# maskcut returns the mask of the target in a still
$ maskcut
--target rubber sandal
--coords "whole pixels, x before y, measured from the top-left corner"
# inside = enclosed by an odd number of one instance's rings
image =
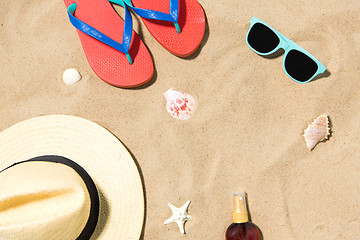
[[[120,18],[107,0],[64,0],[65,4],[68,8],[68,13],[71,23],[76,27],[84,52],[89,63],[94,72],[104,81],[112,85],[126,88],[139,86],[149,81],[153,74],[154,68],[152,59],[148,50],[137,34],[132,29],[132,17],[127,7],[125,5],[125,21]]]
[[[146,27],[159,43],[169,51],[177,56],[184,57],[191,55],[199,46],[203,38],[205,30],[205,15],[201,6],[197,0],[123,0],[135,13],[141,17]]]

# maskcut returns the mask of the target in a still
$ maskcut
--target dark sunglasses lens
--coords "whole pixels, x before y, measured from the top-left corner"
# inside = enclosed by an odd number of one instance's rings
[[[285,62],[285,68],[288,74],[293,78],[301,82],[305,82],[309,80],[316,72],[318,70],[318,66],[317,63],[308,56],[305,54],[299,51],[295,50],[290,50],[286,57]]]
[[[248,35],[247,39],[250,46],[257,51],[261,53],[268,53],[275,49],[279,44],[280,41],[277,35],[269,28],[263,24],[259,23],[255,23],[251,28],[248,34]]]

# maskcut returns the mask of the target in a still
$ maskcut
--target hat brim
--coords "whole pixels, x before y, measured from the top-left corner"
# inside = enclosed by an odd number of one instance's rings
[[[93,180],[98,190],[100,199],[100,212],[97,225],[91,239],[139,239],[142,229],[144,217],[144,196],[142,184],[138,169],[130,154],[120,141],[112,134],[102,127],[90,121],[78,117],[63,115],[48,115],[25,120],[10,127],[0,133],[0,170],[18,162],[42,155],[59,155],[70,159],[77,163],[86,170]]]

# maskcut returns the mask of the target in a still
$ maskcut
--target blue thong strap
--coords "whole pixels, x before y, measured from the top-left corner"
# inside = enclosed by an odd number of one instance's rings
[[[157,11],[138,8],[134,7],[131,2],[131,0],[108,0],[111,2],[119,5],[124,6],[123,1],[124,1],[126,5],[130,7],[135,13],[141,17],[149,19],[159,20],[166,21],[174,23],[175,26],[178,33],[182,32],[181,31],[181,30],[178,23],[179,11],[179,0],[169,0],[170,2],[170,9],[169,14]]]
[[[125,20],[124,27],[122,45],[104,34],[87,24],[78,19],[73,15],[77,7],[76,3],[69,5],[67,10],[70,21],[76,28],[88,35],[104,43],[121,52],[125,54],[130,64],[132,64],[132,60],[129,54],[130,45],[132,36],[132,18],[129,10],[125,6]]]

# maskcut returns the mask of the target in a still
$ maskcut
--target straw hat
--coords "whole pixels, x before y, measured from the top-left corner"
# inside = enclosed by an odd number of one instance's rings
[[[132,240],[139,239],[142,229],[144,217],[144,198],[142,184],[137,167],[129,153],[117,138],[105,129],[94,123],[81,118],[63,115],[49,115],[30,119],[16,124],[0,133],[0,239],[14,239],[18,240],[27,239],[74,239],[84,232],[85,228],[89,229],[89,220],[96,227],[90,239],[128,239]],[[99,211],[97,225],[96,220],[96,208]],[[95,204],[98,195],[99,207]],[[91,187],[92,180],[96,187]],[[68,194],[60,194],[68,190]],[[64,215],[68,215],[65,222]]]

